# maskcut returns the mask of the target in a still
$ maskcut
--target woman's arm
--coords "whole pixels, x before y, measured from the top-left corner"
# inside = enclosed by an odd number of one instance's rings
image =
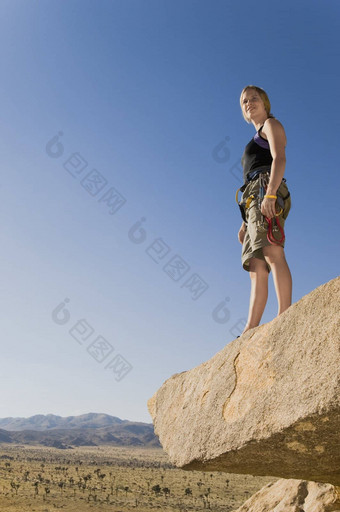
[[[281,183],[285,170],[286,158],[285,154],[286,138],[284,129],[281,123],[277,119],[269,118],[266,121],[262,131],[266,135],[270,147],[270,151],[273,159],[271,166],[270,178],[266,193],[268,195],[275,195]],[[269,218],[275,217],[275,199],[265,198],[262,203],[261,210],[262,214]]]
[[[238,233],[238,239],[241,244],[243,244],[244,239],[246,231],[246,226],[245,222],[243,222]]]

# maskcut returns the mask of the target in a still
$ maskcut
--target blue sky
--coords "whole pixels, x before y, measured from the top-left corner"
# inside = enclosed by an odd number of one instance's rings
[[[339,249],[338,223],[339,156],[339,30],[340,5],[338,0],[292,2],[208,0],[46,0],[6,0],[0,5],[1,105],[1,224],[2,270],[1,289],[2,337],[0,417],[53,413],[64,416],[93,412],[103,412],[135,421],[151,421],[145,404],[167,377],[203,363],[233,339],[248,311],[249,275],[241,268],[237,234],[241,221],[234,195],[240,184],[240,160],[244,147],[254,134],[254,127],[244,122],[239,105],[240,91],[250,83],[268,91],[274,115],[284,124],[287,139],[285,176],[292,195],[292,209],[286,224],[286,255],[293,275],[293,302],[338,275]],[[276,300],[272,284],[263,323],[276,316]]]

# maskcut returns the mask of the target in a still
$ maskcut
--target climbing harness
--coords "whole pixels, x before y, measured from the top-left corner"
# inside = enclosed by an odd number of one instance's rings
[[[245,184],[236,191],[236,201],[240,209],[243,221],[247,224],[246,212],[250,208],[253,201],[257,199],[257,206],[260,212],[261,210],[261,206],[268,186],[270,174],[268,170],[257,170],[247,176],[249,178]],[[290,193],[285,197],[278,196],[276,200],[279,210],[272,219],[262,215],[262,220],[257,222],[256,229],[261,232],[266,232],[269,243],[273,245],[280,245],[284,242],[285,238],[284,230],[279,221],[279,216],[283,213],[285,201],[290,195]],[[259,180],[259,191],[257,197],[253,194],[251,195],[244,201],[239,202],[238,195],[241,190],[242,194],[250,181]],[[274,232],[280,232],[280,238],[275,237]],[[284,183],[286,181],[283,177]]]
[[[252,201],[255,197],[256,196],[252,195],[250,196],[249,196],[246,202],[245,207],[247,209],[249,208]]]
[[[247,223],[246,214],[244,206],[244,204],[238,201],[238,195],[241,190],[242,194],[246,187],[246,185],[241,186],[236,192],[236,202],[238,205],[239,206],[242,218],[245,223],[246,225]]]

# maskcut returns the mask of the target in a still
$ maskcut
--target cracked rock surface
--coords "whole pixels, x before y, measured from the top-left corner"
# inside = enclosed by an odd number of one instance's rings
[[[340,485],[340,307],[340,278],[336,278],[314,290],[272,321],[249,331],[227,345],[208,361],[188,371],[177,374],[168,379],[148,402],[148,407],[154,423],[155,431],[172,463],[181,468],[191,470],[223,471],[234,473],[310,480]]]

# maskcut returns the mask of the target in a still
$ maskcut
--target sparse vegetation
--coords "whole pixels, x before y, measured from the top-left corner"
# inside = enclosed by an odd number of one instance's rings
[[[267,483],[276,479],[254,477],[247,475],[235,475],[218,472],[214,473],[207,473],[196,471],[183,471],[172,466],[163,450],[155,448],[105,447],[81,447],[65,450],[35,446],[1,444],[0,456],[0,510],[6,512],[50,512],[58,510],[65,512],[84,512],[92,509],[114,512],[145,512],[156,509],[166,512],[211,510],[217,512],[226,512],[234,510],[253,494]]]

